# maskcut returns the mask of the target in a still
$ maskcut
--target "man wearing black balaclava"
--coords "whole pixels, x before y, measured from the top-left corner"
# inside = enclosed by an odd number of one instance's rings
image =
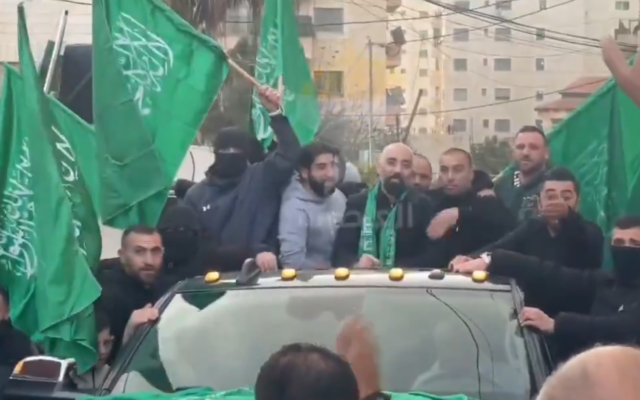
[[[262,162],[250,163],[253,153],[252,138],[250,134],[237,128],[227,128],[220,131],[214,141],[215,162],[206,173],[206,178],[189,190],[185,198],[185,204],[195,210],[205,231],[213,237],[212,243],[219,252],[226,253],[230,251],[251,255],[262,270],[277,270],[277,226],[281,195],[292,176],[300,148],[300,144],[290,124],[280,110],[280,94],[267,86],[259,90],[263,106],[270,112],[271,124],[279,147]],[[240,269],[241,263],[233,268],[225,265],[225,269]]]
[[[555,345],[560,359],[598,344],[623,344],[640,345],[640,216],[626,216],[618,220],[613,231],[611,241],[612,271],[600,270],[584,271],[566,268],[535,258],[504,250],[497,250],[491,253],[485,253],[476,259],[452,266],[455,272],[470,273],[474,271],[485,270],[491,274],[513,278],[524,287],[536,286],[545,288],[548,298],[547,304],[554,309],[563,310],[552,319],[546,310],[526,306],[520,314],[521,323],[548,336]],[[584,309],[586,304],[590,310],[588,314],[573,312],[577,309]],[[524,293],[526,299],[527,292],[525,288]]]

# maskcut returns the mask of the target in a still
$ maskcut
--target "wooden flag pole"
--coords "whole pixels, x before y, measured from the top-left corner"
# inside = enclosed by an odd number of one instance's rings
[[[248,73],[240,66],[234,61],[230,58],[228,54],[226,54],[228,64],[245,79],[257,88],[260,89],[262,86],[255,78]]]

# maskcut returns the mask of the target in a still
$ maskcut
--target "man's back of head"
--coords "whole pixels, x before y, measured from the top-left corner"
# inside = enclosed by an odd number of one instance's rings
[[[547,379],[540,392],[537,400],[633,400],[640,399],[640,350],[635,348],[622,346],[605,346],[594,348],[578,355],[559,367],[556,372]]]
[[[354,374],[349,364],[338,355],[322,347],[316,345],[296,343],[285,346],[280,350],[272,355],[260,369],[255,386],[255,400],[359,400],[358,385]]]

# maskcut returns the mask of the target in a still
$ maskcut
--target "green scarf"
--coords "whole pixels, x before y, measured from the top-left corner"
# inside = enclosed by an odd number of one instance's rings
[[[406,193],[403,193],[391,210],[380,232],[380,246],[375,233],[375,225],[377,214],[377,198],[380,191],[380,181],[368,193],[367,203],[365,207],[359,246],[359,257],[366,254],[377,258],[380,262],[383,268],[390,269],[395,266],[396,240],[396,218],[398,205],[403,199]]]

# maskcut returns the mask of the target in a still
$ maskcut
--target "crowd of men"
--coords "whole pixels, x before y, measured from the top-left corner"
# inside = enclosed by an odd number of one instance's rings
[[[271,113],[271,124],[277,145],[264,155],[251,134],[236,128],[221,129],[214,142],[215,160],[202,182],[178,181],[174,190],[179,201],[167,209],[157,227],[133,226],[123,232],[119,259],[103,260],[96,274],[104,292],[96,308],[99,337],[100,361],[90,376],[78,377],[78,385],[96,387],[110,360],[138,327],[159,317],[152,305],[176,282],[214,270],[222,272],[238,271],[245,260],[252,258],[263,272],[274,271],[279,268],[322,269],[337,267],[370,268],[450,268],[461,273],[482,270],[515,278],[524,292],[526,308],[521,316],[522,323],[552,337],[558,360],[600,343],[637,344],[640,331],[640,216],[626,216],[619,220],[611,238],[612,272],[601,269],[605,237],[599,228],[579,214],[580,184],[569,169],[550,166],[546,135],[535,126],[524,126],[513,138],[513,154],[517,172],[499,178],[495,186],[488,174],[474,169],[471,154],[456,147],[443,152],[437,163],[437,180],[430,161],[401,142],[383,148],[376,165],[379,180],[370,187],[359,181],[359,175],[349,163],[345,179],[339,180],[340,151],[320,141],[301,146],[286,117],[281,113],[277,91],[263,90],[262,103]],[[0,344],[9,339],[8,301],[5,295],[0,296]],[[0,354],[0,362],[12,363],[26,354],[15,354],[17,347],[9,345],[11,359]],[[32,346],[22,346],[24,353],[33,351]]]

